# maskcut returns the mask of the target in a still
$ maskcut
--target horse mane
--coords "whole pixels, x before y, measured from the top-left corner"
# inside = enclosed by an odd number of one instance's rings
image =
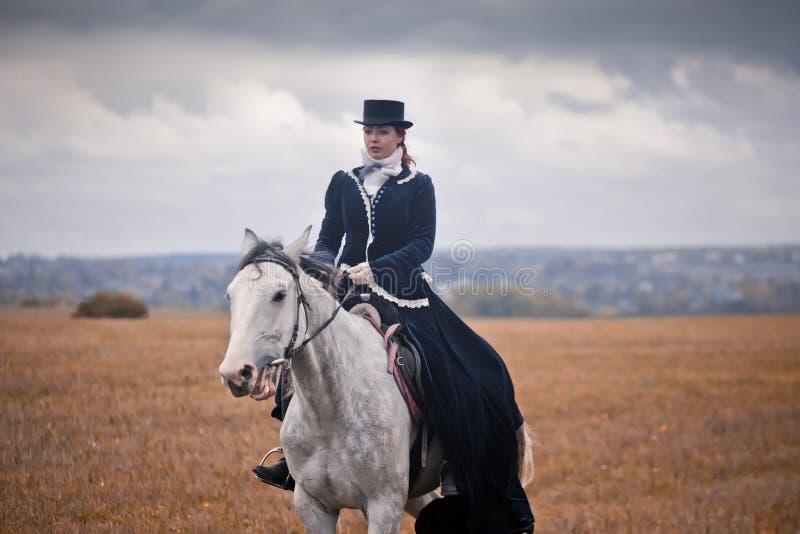
[[[300,270],[320,282],[325,290],[335,297],[337,296],[338,288],[341,272],[335,265],[325,263],[313,258],[313,253],[301,252],[299,262],[294,260],[284,252],[282,243],[277,240],[267,241],[259,239],[254,247],[243,256],[237,268],[238,271],[251,264],[258,266],[258,262],[272,259]]]

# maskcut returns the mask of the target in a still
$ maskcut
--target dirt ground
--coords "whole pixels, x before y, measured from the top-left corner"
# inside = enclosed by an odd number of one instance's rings
[[[503,355],[514,379],[519,403],[536,436],[536,477],[528,492],[536,518],[536,532],[800,532],[800,316],[588,320],[472,320],[468,322]],[[266,449],[278,444],[278,425],[267,416],[272,403],[233,398],[220,382],[216,371],[227,345],[228,321],[225,315],[157,310],[148,320],[71,320],[65,310],[0,310],[0,463],[0,531],[5,532],[222,532],[239,530],[284,533],[302,531],[292,508],[290,494],[258,483],[249,471]],[[339,532],[367,532],[360,512],[344,512]],[[413,521],[406,519],[403,532],[413,532]]]

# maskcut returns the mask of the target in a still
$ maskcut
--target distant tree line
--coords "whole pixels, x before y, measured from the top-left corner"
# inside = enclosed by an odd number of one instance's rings
[[[475,316],[576,317],[606,315],[634,316],[641,315],[775,313],[800,313],[800,246],[796,245],[756,247],[716,247],[608,250],[598,249],[473,249],[468,260],[438,249],[424,267],[433,277],[434,289],[460,313]],[[102,291],[125,292],[138,295],[148,307],[226,310],[225,288],[235,273],[238,257],[233,254],[173,255],[136,258],[98,259],[63,258],[49,259],[34,256],[16,255],[0,259],[0,305],[38,306],[56,304],[69,307]],[[493,290],[494,279],[500,277],[508,287],[521,290],[502,293]]]

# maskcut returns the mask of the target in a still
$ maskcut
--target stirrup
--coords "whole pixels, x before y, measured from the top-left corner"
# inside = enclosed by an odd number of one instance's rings
[[[459,493],[455,482],[453,470],[450,467],[449,462],[445,460],[442,464],[439,472],[441,487],[441,497],[457,496]]]
[[[282,447],[275,447],[266,453],[259,464],[252,469],[257,479],[265,483],[285,490],[292,491],[294,490],[295,482],[288,470],[288,466],[286,467],[287,471],[286,479],[281,482],[277,482],[271,479],[267,476],[271,473],[265,471],[278,465],[283,461],[285,466],[285,458],[283,458],[271,466],[267,467],[264,466],[264,462],[272,455],[278,453],[283,454],[283,450]]]
[[[264,462],[272,455],[278,453],[283,454],[283,450],[281,446],[279,446],[270,450],[264,455],[262,459],[258,465],[263,467],[264,466]]]

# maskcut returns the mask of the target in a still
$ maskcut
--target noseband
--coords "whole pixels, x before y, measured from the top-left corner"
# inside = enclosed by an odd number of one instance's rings
[[[276,360],[267,365],[271,367],[278,366],[290,360],[293,356],[301,351],[305,346],[325,329],[334,319],[342,307],[343,303],[347,301],[355,292],[356,286],[352,284],[329,318],[325,321],[309,336],[305,337],[308,333],[309,321],[309,304],[303,293],[300,282],[300,276],[295,266],[276,256],[255,257],[250,263],[256,263],[269,262],[277,264],[285,268],[292,276],[294,280],[297,292],[297,302],[295,322],[291,338],[284,352],[283,357]],[[303,341],[294,347],[299,331],[299,319],[301,307],[305,316],[306,328]]]

